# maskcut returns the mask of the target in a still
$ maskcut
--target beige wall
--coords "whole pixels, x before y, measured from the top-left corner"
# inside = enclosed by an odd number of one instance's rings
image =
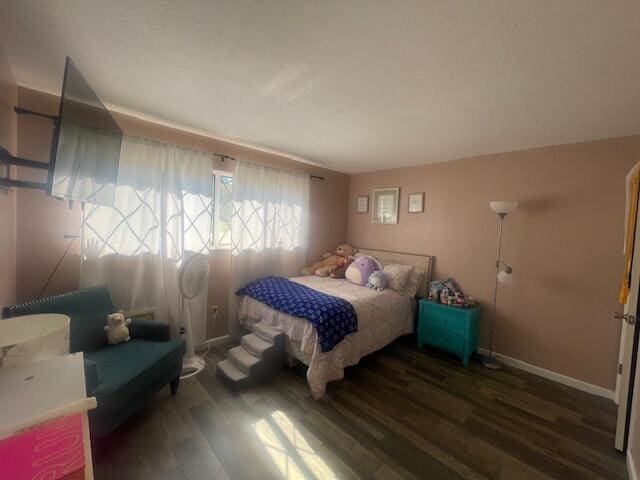
[[[522,203],[505,221],[503,258],[514,267],[515,285],[500,288],[498,308],[499,321],[494,348],[499,352],[540,367],[610,389],[614,389],[620,325],[611,318],[617,307],[617,294],[623,262],[622,250],[626,173],[640,158],[640,136],[631,137],[513,152],[416,167],[353,175],[350,184],[348,241],[356,246],[434,255],[435,259],[435,278],[455,277],[466,292],[480,300],[484,308],[480,343],[487,347],[497,242],[497,218],[488,205],[489,200],[514,199]],[[400,217],[398,225],[376,225],[371,223],[371,214],[355,213],[356,195],[371,195],[371,189],[382,187],[401,187]],[[407,214],[407,199],[410,192],[426,192],[426,207],[424,214]]]
[[[9,305],[15,302],[16,288],[16,200],[17,194],[15,188],[5,192],[0,191],[0,309],[5,305]],[[13,110],[16,99],[16,87],[10,67],[0,45],[0,146],[6,149],[13,154],[16,155],[16,116]],[[0,174],[4,172],[4,168],[0,166]]]
[[[73,235],[77,232],[81,222],[81,213],[79,205],[69,208],[69,203],[46,196],[43,191],[25,188],[20,188],[18,192],[17,209],[17,302],[23,302],[37,298],[44,286],[49,275],[70,242],[63,235]],[[49,119],[28,115],[20,115],[18,119],[18,153],[24,158],[48,163],[53,124]],[[74,290],[78,288],[80,242],[74,239],[68,254],[42,295],[47,296]],[[18,92],[18,103],[21,107],[42,113],[58,115],[58,100],[49,96],[31,95],[29,91],[19,87]],[[18,174],[22,180],[45,181],[46,177],[45,172],[39,170],[20,168]]]
[[[199,149],[278,167],[323,176],[325,181],[312,180],[310,198],[310,240],[308,258],[314,260],[320,257],[322,252],[329,251],[346,240],[347,224],[347,212],[344,207],[347,203],[349,179],[348,175],[294,161],[286,158],[144,121],[130,116],[115,114],[115,118],[125,133]],[[79,205],[69,211],[68,203],[51,198],[38,191],[21,189],[18,198],[18,301],[35,298],[68,242],[62,235],[74,235],[81,221]],[[221,307],[214,335],[226,334],[227,326],[230,256],[228,251],[216,251],[211,253],[212,272],[209,290],[209,304]],[[35,117],[21,117],[19,125],[19,152],[26,157],[43,161],[48,161],[51,123]],[[77,240],[44,295],[74,290],[78,287],[79,263],[79,243]],[[57,114],[57,97],[19,87],[18,102],[22,106],[46,113]],[[236,162],[215,160],[213,167],[219,170],[232,171]],[[39,172],[34,172],[29,178],[38,179]]]

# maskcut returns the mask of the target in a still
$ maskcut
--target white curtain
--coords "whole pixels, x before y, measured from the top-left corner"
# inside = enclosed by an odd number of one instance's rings
[[[242,162],[238,162],[234,173],[233,200],[234,213],[232,217],[231,236],[232,249],[229,312],[229,333],[234,336],[238,331],[237,312],[238,298],[234,293],[251,280],[270,275],[289,276],[297,275],[305,263],[308,240],[309,176]]]
[[[177,271],[183,261],[194,253],[208,254],[212,217],[212,194],[213,182],[211,156],[189,149],[126,136],[123,140],[113,207],[85,204],[84,221],[84,248],[80,280],[81,286],[86,287],[105,283],[110,285],[116,306],[129,311],[151,308],[157,309],[158,320],[169,321],[175,334],[179,327],[178,323],[180,303],[177,282]],[[198,345],[205,341],[207,291],[186,303],[182,320],[189,314],[193,329],[187,343]]]

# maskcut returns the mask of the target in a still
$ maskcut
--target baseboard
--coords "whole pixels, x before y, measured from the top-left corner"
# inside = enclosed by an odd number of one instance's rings
[[[636,472],[633,456],[630,449],[627,450],[626,458],[627,468],[630,480],[638,480],[637,471]]]
[[[600,386],[595,385],[542,368],[511,357],[506,356],[496,352],[494,354],[502,359],[504,364],[539,376],[598,396],[606,398],[613,401],[614,397],[614,391]],[[483,348],[479,348],[478,352],[483,355],[488,355],[488,350]]]

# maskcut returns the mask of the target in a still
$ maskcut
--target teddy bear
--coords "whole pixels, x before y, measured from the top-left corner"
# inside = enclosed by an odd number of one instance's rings
[[[334,254],[326,253],[323,256],[323,260],[312,265],[304,268],[300,272],[304,275],[312,275],[314,274],[323,277],[329,276],[330,275],[335,278],[344,278],[344,272],[352,260],[355,252],[354,248],[347,244],[340,244],[335,250]],[[342,272],[342,277],[340,277],[340,272]]]
[[[127,327],[131,322],[130,318],[125,319],[124,312],[125,311],[121,310],[116,313],[107,316],[107,324],[104,328],[107,334],[108,344],[117,344],[121,342],[126,342],[130,340],[129,330]]]

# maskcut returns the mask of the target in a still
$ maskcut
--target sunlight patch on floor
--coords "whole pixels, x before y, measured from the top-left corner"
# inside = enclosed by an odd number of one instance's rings
[[[310,478],[303,472],[310,472],[312,478],[319,480],[337,479],[336,475],[309,444],[302,434],[284,412],[278,410],[271,414],[271,419],[263,419],[257,422],[254,426],[256,433],[285,479],[289,480]],[[281,440],[284,435],[287,445]],[[296,461],[301,461],[304,465],[299,465]]]

